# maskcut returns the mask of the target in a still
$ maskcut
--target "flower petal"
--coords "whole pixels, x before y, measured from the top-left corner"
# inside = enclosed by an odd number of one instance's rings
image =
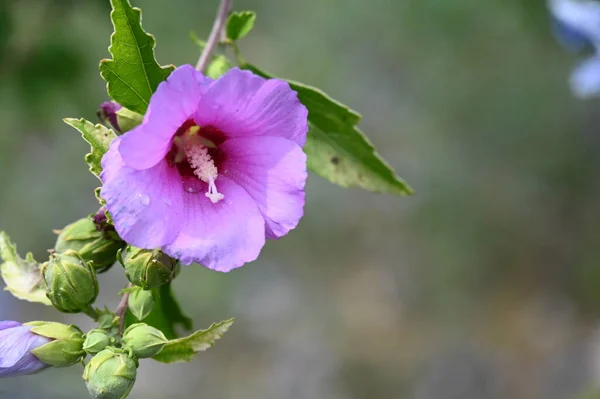
[[[139,170],[150,168],[162,160],[169,150],[171,145],[171,139],[184,122],[192,117],[197,109],[197,105],[210,80],[197,71],[191,65],[183,65],[171,73],[167,80],[159,84],[158,88],[151,98],[150,103],[142,124],[123,135],[123,141],[120,149],[122,158],[129,167]]]
[[[600,95],[600,56],[596,56],[582,62],[573,72],[570,80],[571,88],[575,95],[581,98],[588,98]]]
[[[32,359],[27,358],[31,356],[40,363],[42,363],[30,354],[29,351],[51,341],[50,339],[40,336],[30,332],[31,327],[25,326],[19,326],[10,328],[0,331],[0,376],[4,375],[4,373],[13,372],[20,369],[23,364],[30,364]]]
[[[264,220],[253,200],[245,190],[226,177],[220,175],[215,182],[219,192],[224,193],[224,199],[214,205],[204,194],[206,184],[194,179],[203,186],[195,192],[184,191],[184,207],[185,211],[183,228],[175,240],[163,248],[164,252],[186,264],[197,262],[211,269],[223,272],[227,272],[257,258],[265,242],[264,228]]]
[[[549,0],[549,7],[553,17],[561,25],[565,28],[568,28],[570,32],[577,32],[577,36],[593,43],[597,48],[600,44],[600,4],[594,1],[553,0]]]
[[[0,321],[0,331],[10,328],[20,326],[23,324],[15,321]]]
[[[200,126],[213,126],[225,133],[228,138],[254,136],[276,136],[289,139],[303,147],[306,140],[308,110],[300,103],[296,92],[291,89],[288,83],[277,79],[265,79],[248,71],[243,71],[237,68],[233,68],[216,81],[211,84],[200,100],[195,120]]]
[[[100,176],[103,183],[101,194],[113,219],[115,227],[120,236],[128,243],[141,248],[152,249],[163,245],[173,240],[179,231],[182,223],[183,194],[180,176],[176,168],[170,167],[164,159],[153,167],[145,170],[135,170],[125,165],[120,155],[121,137],[114,140],[109,150],[102,160],[103,171]]]
[[[296,227],[303,214],[303,208],[305,201],[304,189],[307,177],[306,162],[306,156],[299,145],[289,140],[278,137],[248,137],[231,139],[223,143],[219,148],[226,157],[220,169],[227,172],[227,177],[231,179],[246,190],[256,203],[266,222],[266,232],[267,238],[277,238],[286,234],[292,229]]]

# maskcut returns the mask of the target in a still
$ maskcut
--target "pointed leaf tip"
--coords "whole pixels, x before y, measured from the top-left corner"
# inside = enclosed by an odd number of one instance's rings
[[[223,335],[231,326],[236,319],[232,318],[212,325],[207,329],[198,331],[187,337],[177,339],[169,341],[158,355],[152,359],[165,363],[170,363],[187,362],[191,361],[198,352],[204,351],[213,346],[216,340],[220,339]]]
[[[132,7],[129,0],[110,0],[112,8],[111,17],[114,28],[109,49],[113,59],[102,60],[100,64],[100,72],[102,77],[107,83],[107,90],[110,97],[123,106],[137,113],[144,114],[148,106],[151,96],[156,89],[159,83],[166,79],[174,69],[172,65],[163,67],[158,64],[155,58],[154,50],[156,42],[154,37],[143,30],[141,23],[142,18],[140,9]]]

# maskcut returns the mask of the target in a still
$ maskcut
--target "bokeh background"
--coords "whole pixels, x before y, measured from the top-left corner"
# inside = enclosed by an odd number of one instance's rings
[[[194,266],[185,269],[174,285],[183,306],[199,328],[235,315],[237,323],[222,341],[191,364],[168,366],[144,360],[132,398],[383,399],[567,399],[598,398],[595,389],[600,383],[600,102],[575,100],[568,91],[567,76],[577,57],[564,52],[552,38],[544,0],[501,0],[308,0],[298,1],[236,0],[236,9],[253,9],[259,14],[255,30],[240,45],[248,60],[278,75],[315,85],[364,114],[362,127],[390,163],[418,191],[414,197],[398,198],[336,187],[313,175],[309,180],[306,215],[298,228],[282,240],[268,243],[259,260],[227,275]],[[62,123],[63,116],[94,118],[98,104],[107,98],[96,64],[107,55],[110,26],[108,0],[0,0],[0,225],[18,244],[21,252],[32,251],[41,261],[55,240],[52,231],[98,208],[92,191],[98,184],[82,160],[88,148],[76,131]],[[207,37],[217,6],[217,0],[136,0],[144,11],[144,27],[157,36],[157,59],[162,63],[194,63],[199,51],[188,38],[190,30]],[[86,398],[80,366],[0,381],[0,398]],[[49,308],[18,301],[0,292],[0,319],[61,319],[91,328],[85,316],[64,316]],[[121,267],[101,276],[101,301],[113,308],[125,280]]]

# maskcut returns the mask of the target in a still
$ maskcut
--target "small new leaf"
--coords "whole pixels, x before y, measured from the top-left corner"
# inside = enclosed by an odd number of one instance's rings
[[[163,363],[170,363],[187,362],[191,361],[196,353],[204,351],[213,346],[214,342],[222,337],[222,336],[231,326],[235,320],[234,318],[211,325],[208,329],[198,331],[187,337],[172,340],[168,341],[160,353],[152,358]]]
[[[64,122],[78,130],[81,134],[84,140],[90,144],[92,151],[85,156],[85,160],[89,166],[90,171],[99,178],[100,173],[102,170],[101,162],[102,158],[109,148],[111,142],[116,138],[116,134],[111,130],[100,124],[95,125],[84,119],[65,118]]]
[[[232,41],[238,40],[246,36],[252,29],[256,18],[256,13],[249,11],[243,11],[239,12],[235,12],[230,15],[227,21],[226,28],[226,34],[228,39]]]
[[[344,187],[358,186],[370,191],[402,195],[412,194],[412,189],[401,179],[376,151],[374,147],[357,126],[361,118],[360,114],[330,97],[319,89],[296,82],[287,80],[291,88],[297,92],[300,102],[308,108],[309,129],[307,142],[304,149],[308,156],[308,167],[316,173],[334,183]],[[273,77],[252,65],[246,63],[242,67],[266,78]]]
[[[0,266],[0,271],[3,279],[6,285],[6,289],[14,296],[19,299],[43,304],[48,306],[52,305],[46,295],[46,290],[44,286],[39,264],[35,260],[32,254],[28,253],[24,259],[20,258],[17,252],[16,245],[12,243],[6,233],[0,231],[0,256],[4,262]]]
[[[144,114],[148,106],[150,98],[160,82],[166,79],[173,70],[174,65],[163,67],[158,64],[154,54],[155,40],[153,36],[145,32],[141,25],[141,9],[132,7],[129,0],[110,0],[112,8],[111,17],[114,29],[109,50],[114,59],[101,61],[100,66],[101,75],[107,83],[107,90],[110,97],[123,106],[140,114]]]

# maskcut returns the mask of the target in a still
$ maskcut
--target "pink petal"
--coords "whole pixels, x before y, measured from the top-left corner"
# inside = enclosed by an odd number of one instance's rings
[[[144,170],[136,170],[126,166],[122,159],[119,151],[123,135],[114,140],[109,150],[102,160],[103,171],[101,177],[103,184],[101,194],[113,219],[115,227],[120,236],[128,243],[141,248],[152,249],[163,245],[173,240],[179,231],[182,223],[183,193],[181,179],[177,169],[168,165],[167,161],[163,160],[151,168]]]
[[[265,79],[250,72],[235,68],[230,70],[218,80],[212,83],[202,97],[195,118],[196,122],[201,126],[213,126],[225,133],[228,138],[255,136],[275,136],[289,139],[303,147],[306,140],[308,111],[298,100],[297,93],[290,88],[288,83],[277,79]]]
[[[224,194],[224,199],[215,204],[205,197],[205,184],[202,184],[202,190],[192,193],[184,191],[184,205],[183,228],[174,241],[162,248],[168,255],[179,259],[184,264],[195,262],[199,263],[211,269],[223,272],[227,272],[257,258],[265,242],[264,228],[264,220],[253,200],[245,190],[226,177],[219,176],[216,181],[216,185],[219,191]]]
[[[220,168],[231,179],[246,190],[256,203],[266,222],[266,232],[267,238],[278,238],[286,234],[296,226],[303,215],[303,208],[305,201],[304,189],[307,176],[306,163],[306,156],[299,145],[289,140],[278,137],[249,137],[226,140],[219,148],[225,155],[225,160]]]
[[[183,123],[192,117],[196,110],[198,103],[210,80],[197,71],[191,65],[183,65],[172,72],[166,81],[160,83],[151,100],[142,124],[124,135],[120,150],[122,158],[129,167],[139,170],[150,168],[162,160],[170,149],[172,138]]]

